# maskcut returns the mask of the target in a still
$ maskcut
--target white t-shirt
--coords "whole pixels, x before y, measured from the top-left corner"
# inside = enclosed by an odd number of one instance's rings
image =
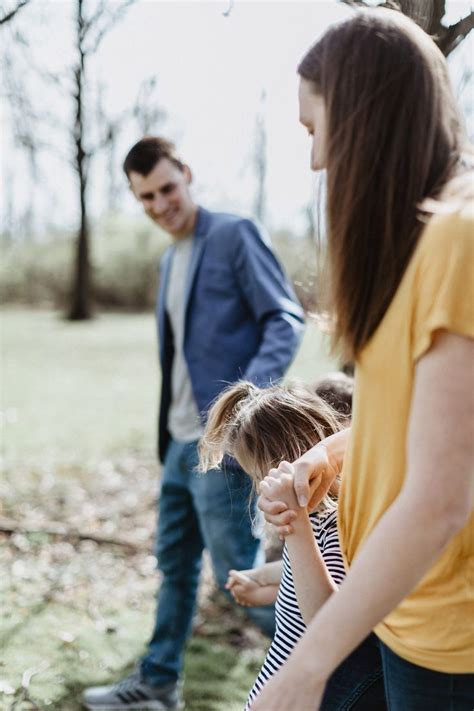
[[[185,294],[194,239],[191,234],[189,237],[177,240],[172,249],[171,264],[166,296],[166,309],[170,320],[174,343],[174,354],[171,377],[171,386],[172,394],[168,422],[168,428],[173,439],[179,442],[190,442],[200,438],[203,431],[184,353],[185,317]]]

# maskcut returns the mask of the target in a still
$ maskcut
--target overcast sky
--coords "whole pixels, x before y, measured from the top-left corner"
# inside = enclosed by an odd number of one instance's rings
[[[139,0],[105,39],[99,53],[90,66],[91,85],[100,81],[106,88],[106,110],[114,116],[133,104],[141,80],[152,75],[158,76],[158,96],[168,118],[159,126],[162,132],[176,141],[180,152],[194,170],[196,198],[212,208],[250,212],[255,194],[255,177],[252,165],[257,112],[263,111],[268,135],[268,161],[267,194],[269,227],[300,228],[302,211],[311,197],[312,185],[309,167],[309,140],[304,129],[298,124],[296,66],[303,53],[330,23],[348,14],[349,8],[335,0],[292,1],[288,2],[237,0],[229,16],[223,16],[230,2],[217,0],[213,2]],[[67,66],[73,55],[70,48],[72,0],[49,2],[34,0],[18,17],[18,26],[30,39],[30,55],[36,64],[56,68]],[[77,216],[73,176],[65,163],[45,152],[40,167],[42,187],[37,211],[58,224],[73,226]],[[27,167],[12,148],[12,135],[8,107],[4,106],[2,118],[2,178],[12,181],[15,210],[21,212],[27,181]],[[94,215],[101,214],[105,203],[103,162],[98,161],[90,197]],[[66,122],[70,107],[63,93],[53,90],[48,95],[48,111]],[[472,36],[452,62],[456,84],[473,48]],[[448,1],[449,20],[454,20],[468,12],[472,2]],[[116,170],[125,151],[139,136],[135,125],[122,135]],[[138,207],[125,191],[120,207],[128,213],[138,213]],[[38,102],[38,85],[32,73],[27,87]],[[48,130],[55,133],[55,141],[61,143],[60,130],[52,119]],[[267,95],[264,105],[260,102],[263,89]],[[464,102],[473,100],[465,95]]]

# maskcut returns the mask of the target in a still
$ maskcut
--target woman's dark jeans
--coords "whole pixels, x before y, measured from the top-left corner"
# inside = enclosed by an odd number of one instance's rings
[[[389,711],[474,711],[474,674],[451,674],[434,671],[414,664],[398,656],[383,643],[379,641],[381,652],[387,698]]]
[[[378,639],[372,634],[357,647],[339,666],[332,674],[327,684],[321,706],[319,711],[385,711],[387,707],[385,696],[382,663]]]

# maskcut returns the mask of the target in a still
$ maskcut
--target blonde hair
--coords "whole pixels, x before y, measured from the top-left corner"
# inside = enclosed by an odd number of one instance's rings
[[[200,458],[199,469],[203,472],[220,466],[225,455],[233,456],[256,484],[263,479],[272,467],[277,467],[282,460],[293,461],[321,440],[343,428],[336,412],[318,395],[302,385],[279,385],[261,389],[249,382],[241,381],[225,390],[211,407],[206,426],[199,448]],[[317,509],[335,508],[334,497],[326,496]]]

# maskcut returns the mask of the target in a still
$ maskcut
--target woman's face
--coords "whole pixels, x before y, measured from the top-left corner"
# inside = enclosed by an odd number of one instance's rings
[[[321,95],[313,93],[315,92],[310,82],[301,77],[299,89],[299,99],[300,121],[307,129],[309,134],[312,138],[311,158],[310,165],[313,171],[321,170],[326,167],[326,114],[324,101]]]

